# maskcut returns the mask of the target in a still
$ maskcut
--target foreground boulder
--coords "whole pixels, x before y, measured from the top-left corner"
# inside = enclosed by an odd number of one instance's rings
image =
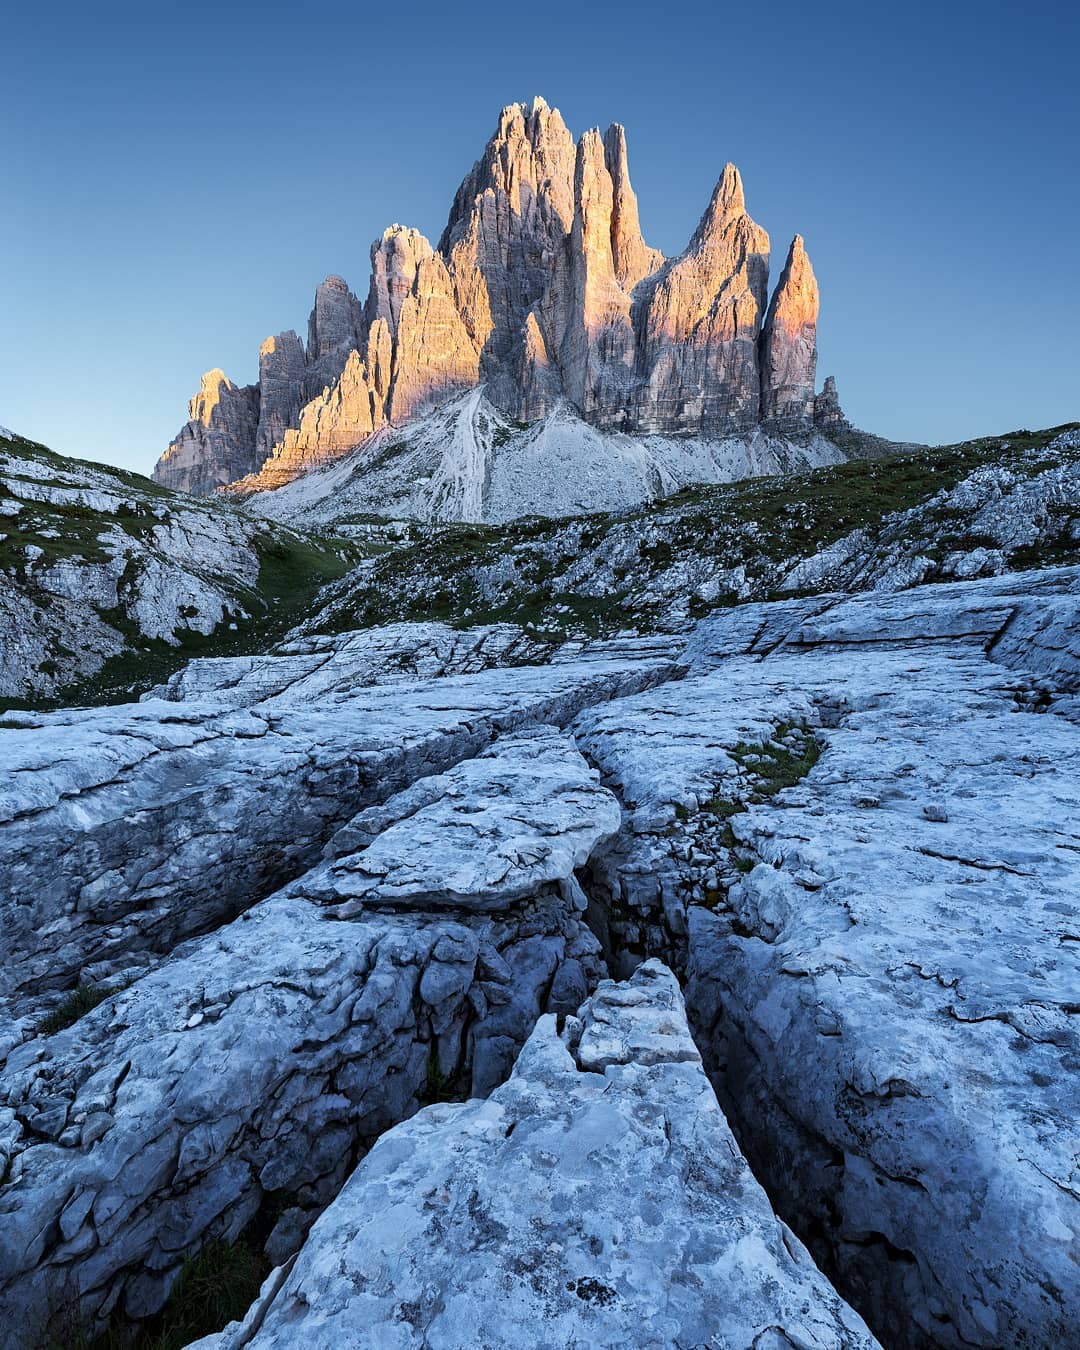
[[[335,841],[335,858],[217,932],[181,947],[153,971],[62,1032],[30,1040],[10,1053],[0,1086],[0,1310],[25,1331],[15,1345],[37,1346],[56,1312],[98,1328],[116,1311],[138,1320],[161,1308],[185,1258],[213,1239],[233,1240],[268,1202],[284,1213],[268,1244],[277,1260],[338,1189],[365,1144],[443,1091],[483,1093],[502,1080],[542,1011],[573,1012],[601,975],[597,941],[583,922],[575,869],[619,824],[619,808],[568,740],[550,727],[502,740],[487,756],[414,786],[376,811],[363,812]],[[363,907],[355,899],[361,877],[368,878]]]
[[[244,1324],[197,1343],[202,1350],[356,1347],[628,1346],[825,1347],[870,1350],[874,1338],[817,1271],[804,1247],[775,1216],[736,1146],[690,1039],[677,983],[659,962],[648,962],[624,985],[606,982],[559,1034],[554,1016],[541,1018],[508,1081],[486,1101],[431,1107],[380,1139],[312,1232],[294,1264],[273,1273]]]

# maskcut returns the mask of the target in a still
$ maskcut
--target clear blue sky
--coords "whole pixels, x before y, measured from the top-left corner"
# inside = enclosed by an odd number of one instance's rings
[[[119,4],[19,4],[5,18],[0,177],[0,422],[64,451],[147,471],[179,426],[202,371],[218,365],[240,383],[254,379],[260,340],[290,326],[303,333],[315,283],[332,271],[366,294],[369,242],[396,220],[438,238],[457,184],[483,148],[503,104],[542,94],[576,131],[623,121],[647,240],[671,254],[684,247],[726,159],[742,168],[750,212],[773,236],[775,279],[792,233],[803,233],[823,291],[819,376],[835,373],[844,405],[857,424],[893,437],[940,441],[1080,418],[1080,80],[1076,71],[1080,29],[1075,3],[725,4],[468,3],[347,5]]]

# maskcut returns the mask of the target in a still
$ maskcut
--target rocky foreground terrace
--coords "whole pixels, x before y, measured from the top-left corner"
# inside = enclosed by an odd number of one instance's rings
[[[617,1345],[1050,1347],[1077,1344],[1076,1020],[1078,1001],[1080,569],[1063,567],[889,594],[828,595],[721,610],[684,633],[538,647],[518,629],[412,624],[298,640],[273,655],[207,660],[135,704],[0,717],[4,1032],[0,1052],[0,1305],[13,1347],[130,1328],[160,1328],[199,1262],[248,1256],[235,1324],[188,1328],[201,1346]]]

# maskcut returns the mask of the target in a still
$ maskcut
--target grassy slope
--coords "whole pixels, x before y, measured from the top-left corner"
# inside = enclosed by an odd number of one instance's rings
[[[0,710],[102,704],[129,700],[183,666],[194,656],[222,656],[264,651],[306,615],[321,585],[344,575],[366,551],[340,539],[325,539],[269,524],[253,530],[252,543],[260,563],[257,583],[251,587],[236,581],[231,587],[236,599],[235,629],[224,623],[208,636],[182,626],[173,631],[179,645],[144,637],[121,605],[97,613],[125,639],[126,650],[108,660],[99,672],[64,685],[46,696],[0,700]],[[48,592],[29,584],[25,549],[30,546],[43,550],[42,564],[69,558],[102,562],[109,555],[98,539],[105,527],[118,527],[135,540],[148,540],[161,519],[157,512],[175,503],[186,511],[235,513],[235,506],[182,497],[133,472],[64,457],[22,437],[0,437],[0,451],[66,475],[88,475],[90,490],[117,491],[129,499],[117,512],[102,513],[84,505],[26,501],[17,513],[0,515],[0,569],[10,584],[27,589],[41,611],[52,605]],[[20,481],[32,484],[41,481],[15,464],[0,467],[16,491]]]
[[[400,619],[441,619],[461,626],[498,621],[518,622],[538,632],[598,635],[626,628],[649,628],[657,610],[635,599],[651,578],[681,559],[710,558],[727,568],[745,567],[748,575],[770,576],[775,564],[810,557],[859,528],[873,536],[887,515],[918,506],[987,463],[1008,466],[1022,474],[1032,472],[1029,456],[1076,423],[1039,432],[1024,431],[932,449],[907,452],[816,470],[800,475],[694,488],[623,515],[598,514],[573,522],[531,518],[503,526],[450,526],[431,532],[423,540],[378,561],[364,588],[328,610],[323,628],[333,631],[370,626]],[[606,595],[590,596],[561,587],[562,578],[581,556],[609,544],[625,560],[629,533],[635,536],[637,558],[627,565],[625,594],[617,574]],[[957,519],[953,533],[944,519],[938,544],[943,548],[978,547]],[[731,589],[710,600],[691,604],[692,615],[737,602]],[[501,588],[489,579],[513,562],[513,581]]]

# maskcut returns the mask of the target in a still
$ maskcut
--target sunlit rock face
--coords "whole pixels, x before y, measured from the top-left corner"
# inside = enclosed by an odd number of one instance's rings
[[[257,385],[238,387],[218,368],[203,374],[199,390],[189,403],[189,419],[160,458],[154,472],[156,481],[180,490],[201,494],[208,494],[257,467],[254,446],[258,430],[259,390]]]
[[[331,275],[317,287],[313,309],[309,318],[307,356],[309,362],[316,363],[339,352],[347,352],[359,345],[362,320],[362,308],[342,277]]]
[[[816,280],[801,237],[796,235],[791,245],[786,264],[771,301],[762,341],[762,418],[778,427],[803,426],[814,417],[816,360],[816,331],[819,308],[819,294]],[[832,394],[835,399],[835,385],[833,381]]]
[[[537,99],[503,109],[494,136],[459,188],[436,249],[417,231],[394,224],[373,246],[370,291],[362,308],[341,277],[329,277],[317,290],[305,350],[292,332],[267,341],[260,359],[260,385],[236,392],[209,432],[195,414],[156,466],[157,481],[202,493],[239,480],[241,492],[277,487],[478,384],[495,407],[513,419],[534,422],[566,400],[597,429],[695,436],[746,435],[762,424],[796,435],[813,429],[818,287],[798,236],[770,306],[768,296],[769,237],[747,214],[741,175],[729,163],[685,252],[670,260],[643,239],[622,126],[589,131],[576,143],[557,110]]]

